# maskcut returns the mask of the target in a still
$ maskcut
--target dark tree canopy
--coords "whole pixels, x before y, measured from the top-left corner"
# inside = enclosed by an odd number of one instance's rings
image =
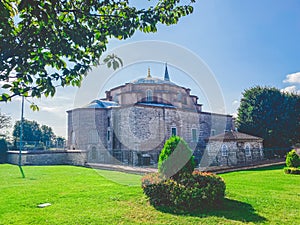
[[[29,142],[32,141],[36,142],[41,141],[42,132],[39,124],[35,121],[24,120],[23,125],[23,141]],[[14,140],[19,140],[20,136],[20,132],[21,122],[19,121],[17,121],[14,126],[13,133],[13,137],[16,139]]]
[[[51,127],[50,127],[46,125],[42,125],[41,128],[41,140],[46,146],[53,142],[55,139],[55,135]]]
[[[17,95],[30,97],[53,96],[57,86],[79,86],[83,77],[92,66],[99,64],[99,58],[106,49],[109,38],[128,39],[138,30],[145,32],[156,32],[158,23],[169,25],[177,23],[180,17],[190,14],[193,10],[191,4],[196,0],[191,0],[185,4],[182,0],[162,0],[154,1],[153,6],[146,9],[139,9],[133,6],[129,0],[48,0],[41,1],[36,0],[0,0],[0,81],[7,81],[1,88],[0,101],[7,101]],[[117,57],[113,56],[105,59],[108,66],[117,67],[119,62]]]
[[[244,91],[238,113],[237,125],[240,131],[261,137],[264,139],[264,146],[269,148],[288,147],[300,141],[300,96],[295,94],[284,93],[275,88],[263,87],[257,86]]]

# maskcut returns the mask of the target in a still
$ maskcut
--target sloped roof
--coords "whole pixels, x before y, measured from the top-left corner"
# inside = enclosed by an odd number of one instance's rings
[[[263,139],[259,137],[250,135],[245,133],[243,133],[236,131],[225,131],[225,133],[224,133],[210,137],[209,140],[210,141],[238,141],[236,140],[243,141],[248,141],[253,140],[251,141],[258,140],[262,141]]]
[[[118,103],[111,101],[97,100],[95,100],[91,102],[82,108],[105,108],[118,107],[119,105]]]

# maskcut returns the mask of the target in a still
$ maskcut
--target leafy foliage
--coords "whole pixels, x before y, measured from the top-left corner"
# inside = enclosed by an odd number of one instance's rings
[[[40,142],[42,150],[44,145],[50,147],[53,142],[57,141],[59,146],[63,146],[64,141],[64,137],[60,137],[56,138],[56,137],[51,127],[50,127],[46,125],[41,125],[35,121],[24,120],[23,125],[23,141],[28,142],[36,142],[36,145],[39,141]],[[14,126],[13,132],[13,136],[16,141],[19,140],[21,123],[20,121],[17,121]]]
[[[135,7],[127,0],[75,0],[71,1],[53,0],[38,1],[12,0],[14,1],[0,0],[0,7],[1,14],[0,21],[0,81],[6,82],[1,88],[0,101],[7,101],[16,95],[36,97],[47,96],[54,96],[57,86],[79,86],[83,78],[93,65],[98,65],[100,56],[105,51],[109,38],[126,39],[132,36],[138,30],[145,32],[156,32],[158,23],[169,25],[177,23],[181,17],[191,14],[194,8],[190,5],[196,0],[190,0],[190,4],[182,4],[182,0],[162,0],[156,1],[147,9],[139,9]],[[103,60],[107,65],[115,69],[122,63],[118,57],[112,55]]]
[[[289,167],[300,167],[300,157],[296,152],[295,150],[291,150],[290,153],[289,151],[286,157],[286,165]]]
[[[181,176],[185,174],[190,174],[194,171],[195,163],[192,149],[190,149],[187,143],[181,138],[177,136],[171,136],[166,142],[159,156],[158,165],[158,169],[159,173],[160,173],[166,177],[171,177],[177,180]]]
[[[41,128],[41,141],[46,145],[54,141],[55,137],[55,135],[51,127],[50,127],[46,125],[42,125]]]
[[[212,174],[208,173],[203,173],[195,171],[191,174],[187,175],[187,174],[178,181],[171,179],[164,180],[160,174],[156,173],[147,175],[143,177],[142,182],[142,187],[144,192],[150,200],[150,203],[156,206],[164,206],[173,207],[177,209],[181,209],[190,211],[213,207],[221,203],[224,198],[225,194],[225,184],[222,178]]]
[[[23,125],[23,141],[41,141],[42,132],[40,128],[40,125],[35,121],[24,120]],[[20,135],[21,123],[21,121],[17,121],[14,126],[13,131],[13,136],[15,139],[15,140],[19,139]]]
[[[11,117],[7,115],[3,114],[0,112],[0,130],[4,129],[5,128],[9,128],[11,125]]]
[[[237,125],[240,131],[264,138],[264,145],[266,148],[283,147],[288,147],[295,143],[299,142],[300,124],[300,96],[295,94],[284,93],[275,88],[263,87],[257,86],[244,91],[238,112]]]

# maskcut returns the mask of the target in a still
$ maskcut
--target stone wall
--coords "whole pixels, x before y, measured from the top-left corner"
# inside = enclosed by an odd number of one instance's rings
[[[254,162],[260,161],[264,159],[262,141],[244,141],[239,140],[235,141],[228,141],[224,142],[220,141],[210,141],[207,145],[204,161],[206,162],[203,162],[205,166],[230,166],[246,164],[250,164]],[[227,152],[227,156],[222,155],[221,148],[224,143],[227,147],[228,151]],[[250,148],[250,154],[247,154],[245,148],[247,144]]]
[[[69,165],[84,166],[87,161],[87,152],[83,150],[69,150],[67,151],[23,151],[22,154],[22,165]],[[8,151],[8,158],[7,162],[11,164],[18,164],[19,156],[19,152],[17,151]]]

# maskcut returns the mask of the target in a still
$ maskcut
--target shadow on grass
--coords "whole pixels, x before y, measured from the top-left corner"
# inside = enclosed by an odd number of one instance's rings
[[[228,199],[226,198],[223,203],[222,205],[219,205],[213,209],[204,209],[197,211],[189,212],[181,210],[177,210],[172,208],[166,207],[156,207],[156,209],[162,212],[167,213],[178,215],[199,217],[203,218],[212,216],[221,217],[231,220],[239,221],[244,222],[251,222],[255,223],[262,222],[266,221],[266,218],[262,217],[256,213],[254,209],[250,204],[234,200]]]
[[[285,164],[283,164],[281,165],[268,166],[266,167],[256,168],[248,170],[249,171],[261,171],[274,170],[283,169],[285,166]]]

